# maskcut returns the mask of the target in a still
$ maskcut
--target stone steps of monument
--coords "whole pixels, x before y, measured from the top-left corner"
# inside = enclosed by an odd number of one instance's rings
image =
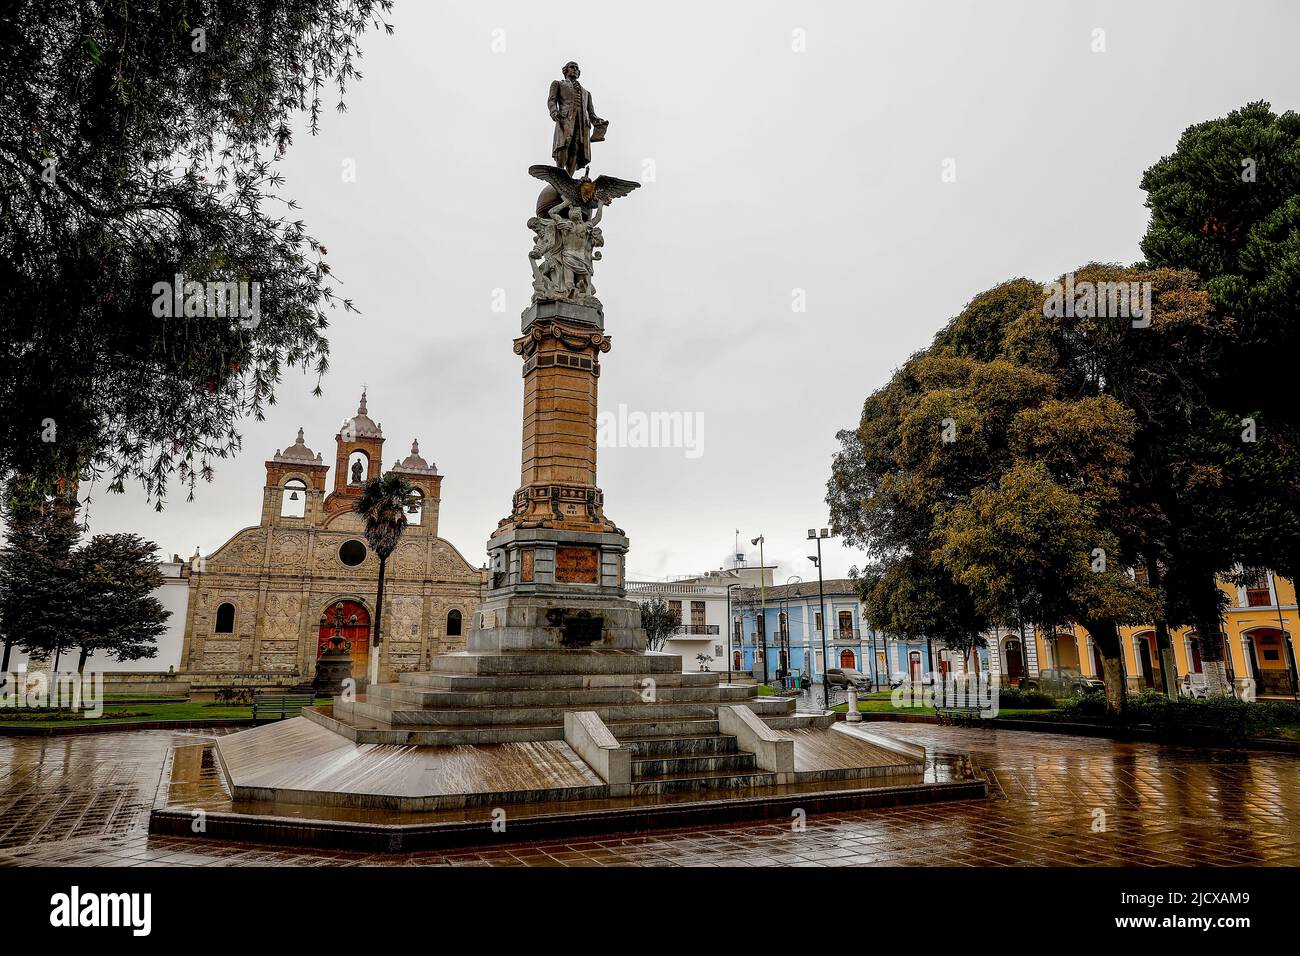
[[[598,650],[570,650],[566,651],[519,651],[489,654],[462,652],[437,655],[430,659],[429,671],[435,673],[477,675],[555,674],[621,674],[638,675],[681,674],[681,656],[643,654],[630,651]]]
[[[777,774],[767,771],[739,771],[732,773],[724,771],[703,770],[695,772],[684,772],[632,781],[630,791],[633,796],[643,796],[673,793],[708,791],[741,791],[757,787],[775,786],[777,782]]]
[[[693,776],[705,773],[726,774],[748,773],[755,770],[754,753],[737,750],[730,753],[634,758],[631,762],[632,777],[634,781]]]
[[[452,690],[438,690],[398,684],[373,685],[366,690],[366,699],[373,703],[404,705],[425,709],[453,709],[492,707],[505,700],[513,707],[533,706],[570,708],[602,704],[634,704],[646,702],[645,694],[653,691],[655,701],[665,703],[723,701],[737,703],[747,702],[756,696],[755,689],[734,685],[703,687],[666,687],[656,683],[642,687],[555,688],[535,690],[514,689]]]
[[[579,710],[593,711],[603,720],[654,720],[692,718],[716,718],[718,706],[736,702],[727,700],[679,702],[645,702],[558,706],[491,706],[444,709],[418,708],[359,698],[350,705],[352,714],[384,722],[393,727],[483,726],[563,723],[565,712]],[[793,712],[794,700],[779,698],[757,698],[743,702],[758,714],[780,714]]]
[[[649,721],[636,719],[604,721],[617,740],[635,747],[639,740],[649,738],[670,738],[720,734],[717,716],[710,718],[695,718],[683,720],[669,720]],[[771,728],[779,730],[819,726],[826,727],[834,722],[834,715],[787,713],[764,714],[754,711]]]
[[[687,756],[726,754],[739,752],[735,736],[715,733],[683,733],[677,735],[633,738],[623,741],[633,751],[633,760],[668,757],[680,755]]]
[[[729,686],[722,683],[716,674],[705,672],[667,673],[648,673],[640,672],[595,674],[574,672],[568,673],[485,675],[438,673],[427,671],[413,671],[399,674],[398,681],[401,685],[439,690],[511,690],[581,689],[601,687],[641,687],[641,681],[652,678],[658,687],[708,687]]]

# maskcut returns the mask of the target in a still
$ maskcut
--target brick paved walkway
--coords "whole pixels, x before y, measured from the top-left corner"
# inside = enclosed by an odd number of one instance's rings
[[[991,800],[810,816],[802,832],[785,823],[760,822],[543,843],[392,856],[216,844],[193,839],[149,836],[145,829],[166,753],[173,739],[193,743],[202,738],[160,730],[47,738],[0,737],[0,865],[362,865],[381,864],[551,866],[596,865],[1187,865],[1300,864],[1300,760],[1284,755],[1235,753],[1020,732],[893,724],[880,728],[938,751],[970,753],[1000,784]]]

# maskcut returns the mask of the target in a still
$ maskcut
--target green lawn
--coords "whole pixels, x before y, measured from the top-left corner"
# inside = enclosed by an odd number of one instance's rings
[[[252,718],[252,706],[190,701],[158,704],[120,705],[106,700],[102,718],[92,718],[31,710],[0,714],[0,727],[52,727],[87,724],[117,724],[150,721],[186,721],[243,718]],[[317,699],[318,704],[330,703],[328,698]]]
[[[934,707],[895,707],[892,701],[892,693],[888,691],[877,691],[858,699],[858,711],[865,713],[891,713],[925,715],[933,716],[935,711]],[[1053,713],[1051,709],[1007,708],[1000,708],[997,717],[1037,717]],[[834,711],[842,713],[847,710],[847,705],[840,704],[832,707]]]

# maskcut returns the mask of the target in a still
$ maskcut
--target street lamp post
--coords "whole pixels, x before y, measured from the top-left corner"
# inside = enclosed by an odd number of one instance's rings
[[[824,701],[825,708],[829,711],[829,685],[827,673],[829,662],[826,638],[827,619],[825,606],[821,546],[821,540],[830,536],[827,528],[822,528],[819,535],[815,529],[808,529],[807,539],[816,541],[817,547],[817,555],[808,557],[818,569],[819,597],[819,603],[821,610],[821,639],[823,654],[823,666],[822,670]]]
[[[769,679],[766,649],[767,651],[765,611],[765,562],[763,554],[764,536],[760,535],[751,540],[751,544],[759,546],[760,552],[760,611],[758,631],[762,638],[763,683],[767,686]]]
[[[782,612],[781,617],[782,625],[779,632],[784,657],[782,671],[782,680],[791,681],[791,662],[792,658],[790,638],[790,621],[788,613],[788,590],[782,600]],[[793,583],[802,583],[801,577],[797,575],[792,575],[787,578],[786,584],[787,588]]]
[[[734,588],[741,586],[740,582],[727,585],[726,590],[727,610],[726,625],[728,629],[727,652],[727,683],[731,684],[732,659],[734,648],[733,642],[735,631],[732,619],[731,605],[731,593]]]

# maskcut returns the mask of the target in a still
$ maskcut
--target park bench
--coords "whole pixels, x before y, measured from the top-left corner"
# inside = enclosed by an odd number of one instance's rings
[[[935,714],[940,724],[967,726],[979,726],[983,724],[984,719],[981,715],[981,708],[977,706],[963,706],[945,705],[935,702]]]
[[[304,693],[258,692],[253,695],[253,720],[277,720],[300,715],[303,708],[312,706],[314,702],[314,694]]]

